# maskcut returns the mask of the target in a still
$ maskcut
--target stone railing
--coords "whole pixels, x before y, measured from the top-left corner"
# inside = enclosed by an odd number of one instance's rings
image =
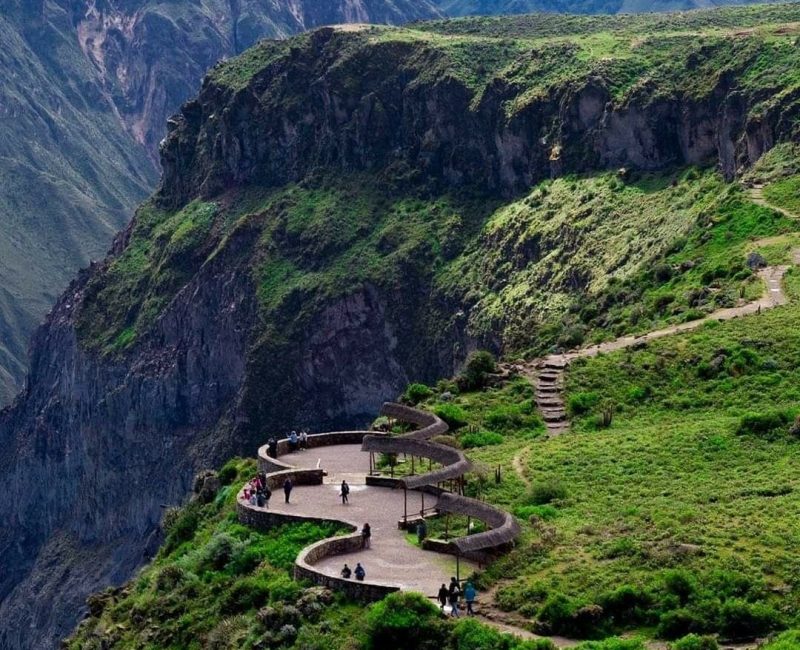
[[[508,548],[522,530],[512,515],[485,503],[450,493],[437,487],[438,483],[463,476],[473,466],[461,450],[431,442],[430,438],[448,432],[448,425],[435,415],[406,406],[387,402],[382,407],[381,414],[408,422],[422,428],[399,436],[392,436],[370,431],[350,431],[313,434],[308,436],[307,448],[361,443],[364,451],[383,453],[402,453],[431,459],[443,467],[427,473],[395,479],[383,477],[368,477],[367,484],[401,487],[438,495],[437,510],[472,517],[485,523],[491,530],[431,545],[433,549],[468,557],[487,551]],[[325,539],[302,549],[295,563],[295,577],[341,591],[357,601],[376,601],[399,589],[395,586],[368,582],[354,581],[327,575],[313,567],[325,557],[356,551],[361,548],[362,540],[353,522],[279,513],[255,507],[244,501],[241,492],[237,497],[238,520],[242,523],[264,531],[282,524],[310,521],[326,524],[332,523],[350,530],[349,534]],[[290,478],[294,485],[320,485],[323,481],[324,469],[299,469],[267,454],[268,448],[265,444],[258,451],[259,469],[267,474],[268,485],[273,491],[281,488],[286,478]],[[277,456],[285,455],[289,450],[288,438],[277,442]]]

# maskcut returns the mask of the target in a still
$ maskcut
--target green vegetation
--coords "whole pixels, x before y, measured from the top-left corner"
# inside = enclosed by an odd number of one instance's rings
[[[164,521],[166,539],[155,560],[132,582],[121,589],[111,589],[90,598],[89,605],[92,616],[68,643],[69,648],[102,647],[127,648],[222,648],[287,647],[319,632],[322,613],[328,613],[323,629],[345,631],[347,623],[340,618],[358,611],[352,606],[341,602],[324,590],[310,589],[292,580],[290,571],[299,550],[308,544],[336,533],[335,529],[307,523],[282,527],[261,533],[241,525],[236,520],[234,505],[238,487],[256,472],[254,461],[232,460],[217,475],[225,485],[206,503],[198,497],[183,508],[167,511]]]

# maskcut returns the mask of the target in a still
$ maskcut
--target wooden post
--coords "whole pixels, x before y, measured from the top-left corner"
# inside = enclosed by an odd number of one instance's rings
[[[449,539],[449,519],[450,515],[451,514],[447,513],[445,519],[445,530],[444,539],[447,540]]]
[[[471,516],[468,516],[467,523],[467,535],[469,535],[471,523]]]
[[[372,476],[373,474],[373,452],[370,452],[369,457],[369,475]]]
[[[413,454],[411,457],[411,475],[413,476],[415,473],[415,462]]]
[[[421,515],[424,519],[425,502],[424,501],[424,491],[422,490],[420,491],[421,497]]]
[[[404,523],[404,527],[407,527],[407,490],[405,486],[403,487],[404,491],[404,519],[403,517]]]
[[[460,584],[460,553],[456,553],[456,562],[457,560],[456,569],[456,579]]]

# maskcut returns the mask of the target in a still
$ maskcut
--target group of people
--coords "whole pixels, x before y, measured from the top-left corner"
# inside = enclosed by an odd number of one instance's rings
[[[251,505],[267,508],[272,494],[267,483],[267,478],[265,473],[259,472],[255,477],[248,482],[243,491],[243,499]]]
[[[308,439],[309,433],[305,430],[301,430],[299,433],[293,429],[287,437],[290,452],[295,452],[299,450],[304,450],[308,449]],[[268,439],[267,446],[267,455],[272,458],[278,458],[278,441],[273,435]]]
[[[477,593],[471,581],[467,581],[464,586],[463,593],[458,581],[455,577],[451,577],[449,588],[446,584],[442,583],[438,593],[438,599],[442,612],[448,603],[451,609],[450,616],[455,617],[459,617],[459,601],[462,595],[466,604],[466,613],[469,615],[475,615],[473,608]]]
[[[351,570],[347,563],[345,563],[340,575],[345,579],[350,579],[353,575],[357,581],[364,581],[366,574],[365,570],[359,561],[356,565],[355,570]]]
[[[308,449],[308,432],[302,429],[299,434],[294,430],[292,430],[288,437],[290,453],[300,450],[304,450]]]

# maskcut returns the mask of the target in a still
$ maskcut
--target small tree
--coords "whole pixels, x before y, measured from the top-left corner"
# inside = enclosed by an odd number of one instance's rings
[[[471,354],[466,363],[464,370],[458,379],[459,387],[463,390],[476,390],[484,387],[487,382],[488,376],[496,371],[496,361],[493,355],[487,351],[476,351]]]

